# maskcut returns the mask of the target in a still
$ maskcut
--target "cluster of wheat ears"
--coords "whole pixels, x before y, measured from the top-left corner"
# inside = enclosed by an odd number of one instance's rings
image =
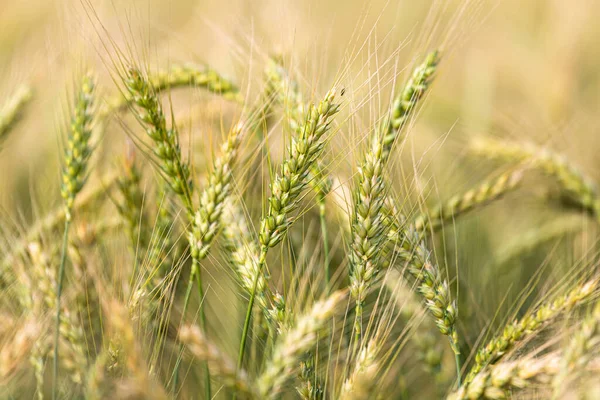
[[[333,87],[315,104],[305,100],[306,94],[280,59],[272,58],[265,67],[264,88],[255,101],[245,100],[237,86],[206,66],[178,65],[153,73],[130,62],[118,76],[119,95],[101,96],[94,74],[84,74],[74,96],[62,159],[61,207],[22,230],[4,227],[0,271],[0,397],[5,398],[261,398],[347,399],[398,398],[498,399],[507,397],[574,398],[599,390],[593,378],[600,362],[600,287],[593,263],[572,270],[561,285],[537,301],[529,301],[509,315],[497,331],[465,332],[471,325],[461,321],[455,281],[436,259],[433,242],[440,228],[517,190],[526,175],[538,172],[555,179],[565,197],[600,222],[600,198],[594,183],[558,154],[532,144],[489,140],[474,142],[469,150],[476,156],[502,161],[504,172],[439,204],[411,213],[391,188],[390,160],[396,157],[438,71],[441,53],[434,51],[424,56],[409,75],[384,114],[368,131],[353,173],[347,178],[336,172],[328,148],[333,136],[344,128],[344,89]],[[240,116],[226,120],[223,141],[201,170],[183,150],[176,117],[166,106],[164,92],[187,87],[201,88],[235,105]],[[98,179],[91,173],[95,150],[100,147],[111,118],[135,117],[125,154],[111,172]],[[33,91],[24,87],[6,102],[0,113],[0,136],[3,140],[25,113]],[[271,157],[268,145],[281,122],[287,130],[282,158]],[[233,282],[233,296],[219,300],[219,292],[205,283],[213,274]],[[269,186],[252,193],[265,180]],[[464,338],[480,337],[475,345]],[[314,218],[316,229],[306,228]],[[542,232],[533,241],[545,240]]]

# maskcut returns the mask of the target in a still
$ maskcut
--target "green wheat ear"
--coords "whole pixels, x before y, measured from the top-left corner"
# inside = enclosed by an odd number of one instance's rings
[[[26,85],[23,85],[18,87],[16,91],[8,98],[0,110],[0,145],[21,118],[24,108],[30,101],[32,97],[32,91],[30,87]]]
[[[61,260],[58,273],[56,292],[56,313],[54,345],[53,386],[53,399],[57,396],[58,385],[59,341],[61,333],[62,310],[61,299],[67,252],[67,246],[69,229],[72,219],[72,213],[76,197],[85,184],[87,176],[87,166],[92,150],[90,142],[95,109],[94,98],[95,83],[92,75],[86,75],[83,79],[75,99],[75,104],[64,159],[64,164],[62,178],[61,194],[64,200],[65,218],[65,226],[61,254]]]

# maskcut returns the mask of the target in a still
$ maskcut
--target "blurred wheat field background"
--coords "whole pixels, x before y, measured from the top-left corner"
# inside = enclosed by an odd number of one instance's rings
[[[597,243],[600,214],[599,173],[595,158],[600,101],[598,1],[312,1],[0,1],[0,209],[0,398],[111,398],[496,399],[593,399],[599,397],[600,327]]]

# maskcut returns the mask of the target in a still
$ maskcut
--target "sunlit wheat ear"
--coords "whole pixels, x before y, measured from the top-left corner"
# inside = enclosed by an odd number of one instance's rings
[[[274,60],[270,60],[266,73],[269,79],[268,84],[271,89],[275,94],[275,99],[284,106],[288,122],[292,131],[299,135],[302,128],[307,108],[307,106],[300,90],[297,82],[293,80],[283,66]],[[331,190],[332,182],[331,178],[326,174],[320,160],[316,160],[314,164],[310,166],[308,180],[309,186],[313,189],[321,220],[321,225],[324,244],[326,279],[328,287],[330,277],[328,260],[329,256],[329,248],[327,231],[327,227],[325,219],[326,209],[326,198]]]
[[[432,81],[439,62],[439,54],[437,50],[429,53],[423,63],[417,66],[412,73],[411,77],[403,88],[399,96],[395,98],[390,110],[390,114],[384,121],[383,125],[377,135],[373,138],[373,142],[378,142],[382,147],[382,160],[387,161],[395,144],[401,141],[400,134],[412,115],[421,98],[425,95]]]
[[[72,218],[72,213],[76,197],[81,190],[87,179],[87,166],[92,150],[90,141],[92,133],[92,125],[94,118],[95,107],[94,96],[95,83],[92,75],[86,75],[82,80],[79,90],[76,96],[68,139],[67,147],[65,152],[62,179],[61,193],[64,200],[65,218],[65,229],[64,229],[60,263],[57,277],[56,294],[56,310],[53,370],[53,398],[57,397],[58,382],[59,346],[62,307],[61,300],[67,252],[67,246],[69,229]]]
[[[506,173],[492,180],[486,181],[479,186],[469,190],[465,193],[453,196],[448,200],[437,205],[422,213],[414,220],[415,229],[424,231],[430,229],[436,230],[442,227],[446,223],[451,223],[457,218],[475,209],[481,208],[499,199],[509,192],[517,188],[521,182],[523,174],[521,170],[516,172]]]
[[[162,174],[172,190],[179,196],[189,214],[193,214],[192,183],[188,164],[183,160],[179,144],[178,133],[175,126],[168,128],[166,120],[162,107],[155,90],[138,69],[130,67],[125,80],[125,84],[135,106],[135,111],[140,122],[146,129],[146,133],[153,142],[152,151],[158,159]]]
[[[32,91],[30,87],[26,85],[22,85],[7,99],[0,110],[0,146],[4,140],[19,120],[25,107],[32,97]]]
[[[339,399],[347,400],[368,399],[377,385],[376,375],[380,366],[377,359],[379,350],[379,344],[374,338],[365,344],[359,351],[349,376],[343,384],[340,392]]]
[[[449,396],[447,400],[504,399],[508,397],[508,390],[523,389],[535,383],[542,384],[548,384],[551,380],[558,372],[560,363],[560,359],[556,354],[551,354],[538,359],[534,359],[526,358],[512,362],[502,363],[485,368],[457,391]]]
[[[252,397],[256,397],[256,390],[245,371],[238,371],[234,362],[225,355],[212,343],[208,340],[198,327],[194,326],[183,326],[179,331],[179,340],[183,342],[193,355],[199,360],[207,362],[213,376],[218,379],[225,385],[235,389]]]
[[[95,84],[92,75],[87,75],[82,81],[80,89],[76,97],[68,140],[64,158],[61,193],[65,203],[65,212],[66,220],[70,221],[72,217],[71,213],[73,208],[76,196],[81,190],[87,178],[87,165],[92,149],[90,141],[92,132],[93,114],[95,105],[94,102],[94,96]]]
[[[200,196],[200,205],[195,213],[189,237],[192,257],[199,259],[205,258],[215,238],[221,227],[221,220],[226,203],[232,193],[233,177],[232,170],[236,161],[241,141],[246,131],[243,123],[238,123],[231,130],[225,142],[222,146],[220,156],[214,161],[212,170],[209,176],[207,185]]]
[[[4,340],[0,345],[0,386],[4,388],[9,388],[11,380],[13,379],[23,365],[27,365],[26,361],[30,355],[42,328],[39,324],[32,320],[27,320],[13,332],[15,333]]]
[[[387,194],[383,174],[383,147],[379,141],[375,141],[372,148],[365,154],[364,159],[358,169],[356,183],[353,192],[354,199],[353,203],[350,250],[350,285],[352,296],[356,302],[356,333],[360,336],[363,304],[370,288],[378,277],[380,271],[384,266],[385,260],[382,256],[382,251],[388,239],[387,228],[385,221],[384,207]]]
[[[281,241],[293,220],[288,214],[296,210],[298,206],[300,196],[308,184],[308,177],[310,169],[322,154],[325,142],[325,135],[330,129],[333,116],[339,111],[339,105],[334,103],[336,92],[333,88],[318,105],[309,107],[306,118],[299,132],[298,136],[293,139],[290,145],[288,154],[279,171],[273,179],[271,185],[271,195],[269,199],[268,214],[262,219],[259,239],[265,253],[267,248],[273,247]]]
[[[238,364],[242,364],[247,335],[256,292],[256,287],[260,279],[266,260],[268,250],[280,242],[293,222],[293,217],[289,215],[299,207],[301,195],[308,184],[307,180],[310,168],[321,156],[325,143],[325,135],[330,130],[333,116],[339,111],[339,105],[334,103],[336,92],[335,88],[330,90],[318,106],[311,105],[308,110],[307,116],[298,136],[291,141],[287,156],[280,168],[279,172],[274,176],[271,182],[271,196],[269,197],[267,214],[261,219],[259,237],[260,249],[257,264],[258,272],[254,278],[253,286],[250,296],[240,346]]]
[[[600,344],[600,303],[597,303],[593,311],[588,316],[584,318],[581,324],[570,338],[562,356],[559,370],[553,381],[554,394],[554,398],[560,398],[569,386],[569,383],[574,381],[586,368],[593,358],[598,356],[598,352]]]
[[[337,291],[322,301],[316,302],[309,312],[297,318],[292,328],[277,339],[271,358],[267,360],[265,370],[258,379],[258,387],[260,395],[269,398],[276,398],[288,381],[294,377],[300,361],[305,353],[312,350],[320,339],[328,334],[327,323],[334,315],[338,307],[346,297],[345,291]]]
[[[559,296],[552,300],[542,304],[525,317],[517,321],[512,322],[505,327],[502,334],[492,339],[482,348],[477,353],[475,359],[475,363],[466,378],[467,382],[471,381],[486,365],[498,362],[513,348],[519,343],[523,342],[540,330],[563,313],[589,300],[591,296],[597,293],[598,285],[598,280],[592,280],[585,283],[578,285],[567,293]]]
[[[600,220],[600,199],[596,183],[580,171],[568,160],[563,156],[547,149],[538,147],[530,143],[518,143],[488,139],[480,139],[472,143],[471,149],[473,153],[487,158],[501,160],[507,162],[529,164],[557,181],[565,193],[582,208],[592,213],[599,222]]]
[[[289,75],[283,66],[271,60],[267,69],[268,83],[274,93],[276,94],[275,99],[284,106],[288,122],[295,135],[292,140],[296,141],[304,134],[305,120],[311,116],[306,113],[310,109],[304,100],[297,83]],[[331,184],[328,178],[323,172],[319,159],[315,159],[309,167],[307,183],[315,191],[319,207],[324,207],[324,198],[329,193]]]

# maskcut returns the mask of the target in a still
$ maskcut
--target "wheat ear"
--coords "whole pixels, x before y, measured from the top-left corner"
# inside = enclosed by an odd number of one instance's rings
[[[337,308],[346,297],[346,293],[342,291],[337,291],[328,296],[325,300],[315,303],[309,312],[297,318],[293,327],[278,338],[274,348],[272,357],[267,361],[265,370],[258,379],[258,387],[260,395],[266,398],[275,398],[282,390],[287,381],[293,377],[301,357],[307,352],[312,350],[320,338],[325,337],[327,330],[325,325],[334,314]]]
[[[540,170],[545,174],[557,180],[564,191],[584,209],[592,213],[600,223],[600,199],[596,184],[575,167],[572,163],[563,156],[544,148],[540,148],[532,144],[524,144],[488,139],[481,139],[473,143],[472,148],[473,153],[492,159],[498,159],[509,162],[528,163]]]
[[[268,82],[271,92],[276,94],[275,99],[285,106],[287,120],[291,128],[295,133],[300,135],[307,107],[297,82],[293,80],[283,66],[272,59],[266,72],[268,78]],[[330,193],[332,182],[325,172],[318,159],[314,164],[310,166],[309,172],[308,183],[315,193],[315,198],[319,211],[320,220],[324,249],[324,264],[326,283],[327,288],[330,283],[328,234],[326,220],[326,196]]]
[[[477,352],[474,364],[466,378],[467,382],[471,381],[483,368],[489,364],[496,363],[513,348],[541,329],[564,312],[571,309],[589,299],[596,291],[598,287],[598,280],[592,280],[582,284],[578,285],[566,294],[558,296],[554,299],[543,304],[536,308],[533,312],[521,319],[507,325],[503,330],[502,334],[492,339],[483,347]]]
[[[448,400],[456,400],[503,399],[507,398],[507,391],[512,388],[517,389],[521,389],[525,388],[535,381],[544,384],[549,383],[553,376],[557,375],[560,359],[556,356],[552,354],[538,359],[523,359],[513,362],[503,363],[489,367],[480,372],[470,381],[466,383],[454,393],[448,396]]]
[[[268,250],[278,244],[283,238],[294,219],[288,214],[297,209],[302,194],[307,185],[307,179],[310,168],[322,154],[325,143],[325,135],[330,129],[332,122],[332,117],[339,111],[339,105],[334,103],[336,91],[332,89],[318,105],[309,107],[307,117],[298,137],[294,139],[290,145],[289,153],[271,184],[271,195],[268,202],[268,212],[261,220],[259,237],[260,249],[257,269],[258,273],[254,278],[253,287],[248,305],[240,346],[238,361],[238,366],[242,365],[245,346],[254,301],[256,294],[256,288],[266,261]]]
[[[87,178],[87,164],[92,151],[90,140],[92,129],[94,106],[94,80],[90,75],[86,75],[83,79],[78,93],[75,100],[75,104],[64,162],[61,193],[64,200],[65,222],[61,254],[61,259],[57,277],[56,294],[56,314],[54,338],[53,383],[53,399],[57,398],[58,380],[59,350],[59,343],[62,307],[61,299],[67,252],[68,234],[72,216],[72,212],[76,196],[81,190]]]
[[[16,91],[11,95],[0,110],[0,143],[5,139],[19,120],[26,105],[28,104],[32,97],[32,91],[30,87],[26,85],[23,85],[18,87]]]
[[[455,195],[448,200],[433,207],[419,215],[414,221],[415,229],[424,231],[430,229],[436,230],[442,227],[445,222],[451,222],[456,218],[475,209],[483,207],[499,199],[509,192],[517,188],[522,180],[522,171],[517,171],[503,174],[496,178],[485,182],[479,186],[459,195]]]

